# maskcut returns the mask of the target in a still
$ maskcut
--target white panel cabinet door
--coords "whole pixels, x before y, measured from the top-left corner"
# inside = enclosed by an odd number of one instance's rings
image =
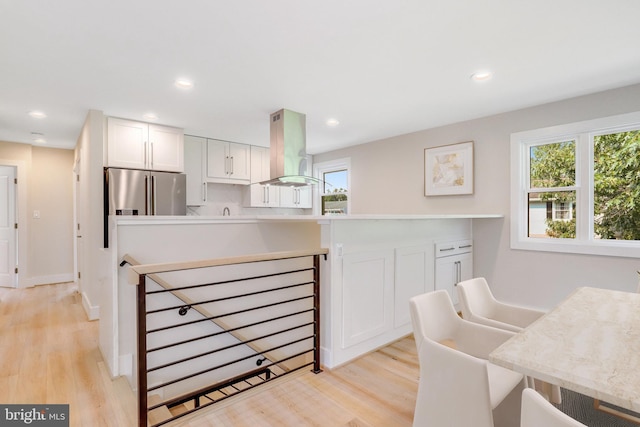
[[[227,152],[228,142],[224,141],[208,139],[207,142],[207,179],[226,179],[228,174],[227,171]]]
[[[411,323],[409,304],[409,299],[414,296],[429,292],[434,290],[434,253],[432,244],[398,248],[395,251],[395,277],[394,300],[395,305],[394,316],[394,327],[399,327]]]
[[[238,184],[250,184],[250,146],[248,145],[219,140],[207,139],[207,180],[210,182]]]
[[[206,138],[191,136],[188,135],[184,137],[184,168],[186,176],[186,198],[188,206],[201,206],[206,204],[207,198],[207,192],[206,181],[204,175],[204,169],[206,166]]]
[[[230,159],[229,166],[230,164],[229,178],[233,180],[238,180],[250,182],[250,146],[245,144],[229,143],[229,155]]]
[[[182,130],[175,128],[150,124],[149,127],[149,162],[148,166],[151,170],[171,172],[184,172],[184,138]]]
[[[458,309],[458,295],[455,285],[460,281],[469,279],[473,277],[473,261],[472,252],[462,254],[438,258],[436,258],[435,264],[435,290],[443,289],[447,290],[456,309]]]
[[[343,260],[342,287],[343,299],[342,316],[343,320],[342,347],[346,348],[364,341],[391,330],[393,326],[393,308],[394,250],[383,250],[371,252],[362,252],[344,255]]]
[[[312,191],[311,187],[305,186],[303,187],[280,187],[280,207],[295,208],[312,208]]]
[[[107,166],[115,167],[173,172],[184,172],[184,146],[182,129],[108,117],[107,122]]]
[[[148,125],[144,123],[122,119],[108,118],[107,134],[108,146],[108,155],[107,166],[112,167],[116,167],[138,169],[147,169],[147,149]]]
[[[270,179],[270,148],[266,147],[250,146],[250,179],[252,184],[262,182]]]
[[[257,184],[252,184],[246,189],[244,205],[247,207],[279,207],[279,188],[272,186],[266,186],[255,183]]]

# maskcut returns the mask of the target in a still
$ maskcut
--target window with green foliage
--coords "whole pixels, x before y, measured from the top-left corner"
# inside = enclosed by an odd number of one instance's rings
[[[319,197],[319,203],[314,203],[314,213],[322,215],[345,215],[350,213],[350,159],[345,158],[314,164],[314,177],[318,178],[321,182],[317,189],[317,193]]]
[[[627,256],[640,256],[640,112],[625,115],[512,134],[512,207],[511,240],[513,248]]]
[[[575,218],[572,218],[571,212],[575,210],[576,192],[576,157],[575,153],[576,145],[575,140],[569,140],[529,146],[529,208],[528,221],[529,237],[546,238],[575,238]],[[545,207],[544,216],[539,215],[541,204]],[[546,209],[549,204],[552,209]]]
[[[640,240],[640,130],[602,134],[593,136],[594,192],[593,217],[594,239],[605,239]]]
[[[348,210],[347,169],[342,169],[323,173],[323,190],[321,198],[322,208],[322,215],[333,214],[347,214]]]

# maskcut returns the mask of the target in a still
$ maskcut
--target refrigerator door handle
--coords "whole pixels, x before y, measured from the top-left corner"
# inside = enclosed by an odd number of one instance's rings
[[[155,215],[156,213],[156,198],[157,194],[156,193],[157,190],[156,185],[156,177],[152,175],[151,178],[151,215]]]
[[[150,211],[150,184],[149,179],[151,178],[147,175],[145,175],[144,180],[145,182],[144,187],[145,195],[144,200],[145,206],[145,210],[144,215],[148,215]]]

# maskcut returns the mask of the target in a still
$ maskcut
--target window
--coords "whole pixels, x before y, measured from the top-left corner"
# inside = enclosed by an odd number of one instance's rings
[[[512,203],[511,210],[511,247],[521,249],[636,257],[640,255],[640,112],[624,115],[511,134]]]
[[[320,163],[314,165],[314,176],[323,181],[318,187],[319,204],[313,204],[319,207],[317,214],[326,215],[340,215],[349,213],[350,198],[349,197],[350,163],[349,159],[342,159],[329,162]]]

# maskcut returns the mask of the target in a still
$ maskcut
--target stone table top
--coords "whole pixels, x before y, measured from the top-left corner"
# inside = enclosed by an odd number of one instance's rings
[[[493,363],[507,368],[636,412],[640,412],[640,294],[586,287],[582,287],[573,292],[566,300],[525,329],[517,334],[491,353],[488,359]]]

